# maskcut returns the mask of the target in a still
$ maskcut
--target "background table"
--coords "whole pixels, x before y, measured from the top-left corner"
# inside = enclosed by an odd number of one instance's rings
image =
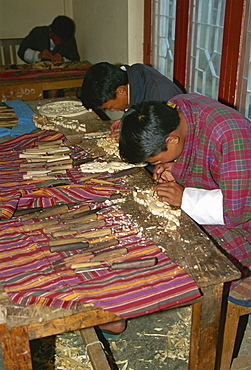
[[[69,65],[63,68],[43,69],[25,69],[24,67],[17,69],[0,70],[0,101],[14,100],[16,99],[28,101],[29,100],[43,99],[43,91],[47,90],[75,88],[82,86],[84,76],[86,72],[91,65],[88,61],[81,62],[69,63]]]

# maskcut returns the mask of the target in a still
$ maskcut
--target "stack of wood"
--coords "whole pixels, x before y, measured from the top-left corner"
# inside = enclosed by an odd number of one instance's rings
[[[0,127],[12,128],[14,126],[18,124],[18,119],[15,113],[13,108],[9,106],[4,103],[1,103],[0,106]]]

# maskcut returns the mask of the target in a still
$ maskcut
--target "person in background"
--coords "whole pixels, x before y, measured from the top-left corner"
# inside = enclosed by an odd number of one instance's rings
[[[88,109],[92,108],[95,112],[99,109],[107,109],[111,111],[126,111],[130,106],[145,100],[168,101],[174,96],[183,93],[179,87],[170,80],[155,69],[146,65],[138,63],[131,65],[124,65],[120,67],[106,62],[100,62],[90,67],[85,76],[82,87],[81,100],[84,106]],[[118,142],[119,130],[121,119],[113,122],[111,126],[111,137],[115,137]]]
[[[216,100],[195,94],[183,94],[173,98],[166,104],[158,102],[143,102],[133,107],[124,114],[120,131],[119,146],[121,158],[130,163],[138,163],[146,161],[152,162],[156,165],[153,175],[155,180],[161,175],[160,183],[152,188],[157,193],[159,200],[181,208],[202,227],[218,246],[240,270],[243,278],[250,274],[251,258],[251,122],[234,109],[220,103]],[[240,281],[232,282],[231,289],[235,288]]]
[[[80,57],[77,48],[76,40],[74,36],[75,30],[74,22],[68,16],[57,16],[49,26],[40,26],[33,28],[27,36],[23,40],[18,50],[18,55],[25,63],[34,63],[42,61],[61,62],[79,61]],[[56,97],[54,95],[59,90],[50,90],[50,97]]]

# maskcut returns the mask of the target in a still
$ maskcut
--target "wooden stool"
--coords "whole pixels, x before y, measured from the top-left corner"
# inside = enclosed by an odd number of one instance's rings
[[[240,317],[251,313],[251,307],[247,307],[236,304],[228,301],[224,330],[222,346],[220,365],[220,370],[230,370],[231,366],[234,348],[236,340]],[[244,292],[245,290],[246,296],[234,292],[229,294],[234,298],[242,300],[250,300],[251,294],[250,295],[251,290],[249,290],[251,287],[251,279],[250,277],[243,280],[238,287],[240,291]]]

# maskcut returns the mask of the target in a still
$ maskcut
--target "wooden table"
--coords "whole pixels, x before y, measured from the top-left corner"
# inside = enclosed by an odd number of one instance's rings
[[[47,90],[75,88],[82,86],[84,76],[87,70],[91,65],[88,61],[83,62],[76,68],[69,63],[69,67],[62,69],[42,70],[35,69],[33,70],[29,69],[25,70],[24,67],[16,70],[0,70],[0,101],[5,101],[18,99],[27,101],[39,99],[43,99],[43,91]]]
[[[132,194],[129,194],[126,202],[121,204],[122,210],[131,214],[138,224],[143,227],[145,234],[151,238],[157,245],[162,245],[170,258],[183,268],[196,282],[203,295],[198,299],[185,304],[192,304],[192,321],[190,343],[189,370],[214,369],[222,308],[222,304],[227,299],[223,294],[224,284],[240,277],[240,273],[196,224],[186,214],[182,213],[178,232],[174,235],[164,232],[156,234],[149,226],[159,225],[160,219],[146,211],[145,207],[138,204],[133,200]],[[33,306],[19,306],[10,301],[6,293],[2,291],[0,298],[1,315],[0,320],[0,336],[2,344],[2,350],[6,370],[13,370],[18,369],[28,370],[32,369],[29,340],[48,336],[74,330],[92,327],[104,323],[121,319],[114,314],[95,307],[91,305],[82,305],[76,310],[70,310]],[[129,186],[141,186],[146,188],[152,185],[152,179],[147,172],[143,171],[127,179]],[[97,365],[97,370],[108,369],[102,360],[102,365]]]

